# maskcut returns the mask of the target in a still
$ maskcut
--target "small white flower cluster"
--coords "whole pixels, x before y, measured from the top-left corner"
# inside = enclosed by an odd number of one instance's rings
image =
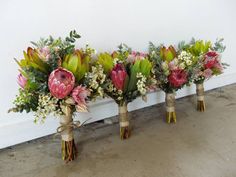
[[[13,103],[17,106],[24,105],[25,103],[30,101],[29,98],[33,96],[33,94],[29,92],[24,92],[24,90],[20,88],[19,91],[19,95],[17,95],[16,99]]]
[[[58,99],[54,97],[49,93],[47,94],[43,94],[39,95],[38,101],[38,105],[37,110],[35,114],[35,121],[36,123],[39,119],[43,119],[41,120],[44,121],[48,115],[53,114],[55,116],[59,116],[63,114],[61,110],[59,105],[58,104],[59,99]]]
[[[86,73],[86,76],[85,76],[89,81],[88,86],[89,84],[89,89],[92,91],[97,91],[98,95],[102,97],[104,94],[103,87],[102,89],[101,84],[103,84],[106,78],[106,76],[103,71],[103,67],[100,65],[96,66],[98,67],[92,66],[92,72]]]
[[[82,49],[84,53],[85,53],[91,56],[92,55],[97,53],[97,51],[89,46],[87,43],[85,49]]]
[[[164,75],[167,76],[170,74],[168,63],[164,61],[164,63],[163,61],[161,65],[163,72],[164,70]]]
[[[118,96],[117,100],[119,100],[119,101],[123,99],[123,94],[122,96],[123,92],[122,90],[118,90]]]
[[[138,81],[137,82],[137,88],[141,95],[145,95],[147,91],[146,86],[146,82],[147,80],[145,76],[141,73],[137,73],[136,78],[137,76]]]
[[[119,63],[121,63],[121,62],[118,58],[114,58],[113,61],[114,66],[115,65]]]
[[[108,81],[107,91],[111,93],[113,94],[111,95],[113,95],[118,99],[116,100],[120,100],[119,101],[123,99],[123,91],[121,90],[117,90],[117,89],[113,84],[111,80]]]
[[[111,93],[112,93],[112,92],[117,90],[114,86],[111,81],[109,83],[108,81],[107,91]]]
[[[181,69],[185,69],[186,67],[191,66],[193,62],[192,59],[193,57],[191,53],[184,51],[182,51],[178,57],[178,60],[181,61],[179,65],[179,66]]]
[[[193,79],[195,80],[193,81],[198,82],[204,80],[206,78],[204,76],[200,76]]]

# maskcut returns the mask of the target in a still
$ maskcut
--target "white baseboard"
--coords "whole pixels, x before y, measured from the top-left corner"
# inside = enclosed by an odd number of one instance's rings
[[[33,124],[33,116],[29,116],[29,119],[24,119],[23,121],[19,121],[11,123],[3,124],[0,127],[0,149],[14,145],[34,139],[45,136],[55,133],[56,129],[59,124],[58,119],[49,117],[44,124]],[[90,103],[90,113],[84,113],[78,114],[75,118],[82,122],[90,118],[92,118],[86,123],[91,123],[106,118],[117,115],[118,111],[117,110],[117,105],[110,99],[105,99],[103,100],[99,100],[94,103]],[[134,101],[128,105],[129,111],[135,110],[156,104],[164,102],[164,94],[161,90],[156,92],[148,93],[148,101],[145,103],[139,98]],[[205,90],[209,90],[231,84],[236,83],[236,72],[231,74],[226,74],[215,77],[205,83]],[[195,94],[195,87],[194,85],[184,88],[177,92],[176,98],[179,98],[193,94]],[[14,116],[19,116],[19,114],[14,114]]]

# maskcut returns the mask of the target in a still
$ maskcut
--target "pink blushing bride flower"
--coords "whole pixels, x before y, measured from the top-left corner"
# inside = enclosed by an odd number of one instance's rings
[[[218,62],[219,63],[215,64],[214,68],[218,70],[219,73],[223,73],[223,68],[222,64]]]
[[[204,70],[203,75],[206,79],[210,79],[208,78],[212,77],[212,73],[213,73],[211,69],[207,69],[205,70]]]
[[[113,68],[111,72],[111,76],[112,82],[116,89],[120,90],[124,90],[123,89],[125,82],[125,81],[127,74],[125,70],[123,65],[121,64],[116,64],[114,68]]]
[[[187,82],[187,75],[186,71],[180,69],[176,69],[172,71],[168,78],[168,79],[170,83],[170,85],[171,85],[176,88],[180,87]]]
[[[132,50],[131,55],[136,56],[137,54],[137,52],[133,51]]]
[[[17,78],[17,82],[20,86],[23,90],[24,89],[27,82],[27,79],[20,73]]]
[[[127,61],[127,62],[132,63],[134,63],[136,59],[136,56],[131,54],[129,56],[128,54]]]
[[[55,70],[50,74],[48,81],[49,91],[50,89],[51,94],[57,98],[62,99],[65,97],[70,94],[70,93],[74,87],[75,82],[75,78],[73,74],[69,71],[65,69],[61,68],[59,68]]]
[[[50,56],[50,50],[48,46],[46,46],[44,47],[40,49],[39,48],[39,53],[43,60],[48,61],[48,60]]]
[[[204,73],[199,69],[193,69],[193,75],[196,80],[198,78],[204,76]]]
[[[86,105],[86,100],[89,95],[90,97],[90,92],[87,88],[86,90],[86,87],[80,86],[78,86],[74,88],[72,92],[72,97],[77,104],[80,105]]]
[[[140,52],[132,51],[131,54],[128,55],[127,62],[131,63],[135,63],[136,60],[143,60],[147,55],[147,54]]]
[[[178,68],[177,67],[174,60],[171,61],[171,63],[170,61],[168,65],[170,70],[174,70]]]

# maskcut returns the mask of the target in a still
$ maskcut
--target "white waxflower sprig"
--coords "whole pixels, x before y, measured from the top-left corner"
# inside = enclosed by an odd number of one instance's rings
[[[85,49],[82,49],[83,52],[90,56],[91,56],[97,53],[97,51],[89,46],[90,45],[86,44]]]
[[[61,110],[59,105],[58,104],[59,98],[58,100],[55,96],[54,98],[50,93],[46,94],[40,94],[38,100],[38,105],[37,110],[35,114],[35,122],[36,122],[41,119],[43,121],[45,120],[48,115],[53,114],[55,116],[59,116],[63,114]]]
[[[89,84],[89,89],[93,90],[91,91],[96,91],[99,95],[99,96],[103,97],[104,93],[103,88],[101,86],[104,82],[106,78],[106,76],[103,71],[103,67],[100,65],[96,66],[92,66],[92,71],[88,73],[87,72],[85,77],[89,80],[88,86]]]
[[[118,58],[114,58],[113,61],[114,66],[115,65],[119,63],[121,63],[121,62]]]
[[[137,82],[137,88],[141,95],[145,95],[147,91],[146,86],[146,80],[147,80],[145,76],[141,73],[137,73],[136,78],[137,76],[138,81]]]
[[[181,61],[179,65],[181,69],[185,69],[184,68],[192,65],[193,63],[192,58],[193,60],[193,57],[191,53],[185,51],[181,51],[180,55],[178,55],[178,60]]]

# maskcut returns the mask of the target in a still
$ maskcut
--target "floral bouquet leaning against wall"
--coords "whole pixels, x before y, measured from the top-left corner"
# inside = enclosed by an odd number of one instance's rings
[[[150,43],[149,46],[149,53],[151,61],[153,61],[154,65],[154,71],[157,79],[158,85],[165,93],[166,111],[166,117],[167,123],[169,123],[173,120],[174,124],[176,122],[175,101],[175,92],[179,89],[181,89],[184,85],[188,85],[191,81],[191,76],[190,78],[193,68],[193,56],[188,52],[184,50],[179,51],[177,52],[175,48],[173,46],[169,46],[167,49],[165,46],[161,45],[157,47],[152,43]]]
[[[223,44],[223,39],[218,40],[212,45],[211,41],[207,41],[199,40],[195,41],[193,38],[192,40],[189,44],[185,44],[184,42],[179,43],[179,47],[186,50],[191,53],[194,57],[196,62],[195,63],[194,72],[192,73],[192,77],[193,81],[196,85],[197,101],[197,110],[202,112],[205,111],[205,107],[204,88],[204,81],[209,79],[213,76],[215,75],[216,76],[222,74],[224,69],[228,66],[226,63],[222,63],[221,58],[221,54],[225,49],[226,48]]]
[[[9,110],[15,112],[23,112],[24,110],[27,112],[35,112],[35,122],[40,121],[44,121],[49,114],[60,118],[60,122],[61,126],[56,130],[61,133],[62,141],[62,158],[66,161],[71,161],[75,159],[77,151],[76,148],[73,135],[73,129],[80,126],[80,122],[73,122],[72,116],[74,112],[87,112],[87,108],[86,101],[94,96],[92,91],[85,86],[84,81],[85,74],[89,71],[89,64],[93,50],[88,48],[79,50],[75,48],[74,43],[79,36],[75,31],[71,31],[69,36],[64,40],[60,38],[56,39],[50,37],[47,39],[41,39],[38,43],[31,42],[34,44],[34,48],[28,47],[27,51],[24,51],[24,58],[16,61],[20,67],[19,71],[18,82],[20,86],[19,93],[14,101],[15,107]]]
[[[93,73],[89,73],[91,79],[95,77],[92,76],[99,76],[92,80],[96,80],[97,78],[102,78],[102,83],[100,79],[98,79],[104,93],[111,98],[117,103],[119,109],[120,135],[121,139],[125,139],[129,138],[130,134],[130,127],[127,109],[127,104],[135,99],[141,95],[145,100],[147,91],[151,85],[155,84],[155,81],[152,77],[151,71],[152,65],[150,61],[147,58],[146,54],[141,53],[137,52],[132,52],[130,48],[123,44],[118,47],[119,49],[111,54],[107,53],[100,53],[98,56],[96,69],[93,69],[97,71]],[[96,82],[93,83],[96,85]]]

